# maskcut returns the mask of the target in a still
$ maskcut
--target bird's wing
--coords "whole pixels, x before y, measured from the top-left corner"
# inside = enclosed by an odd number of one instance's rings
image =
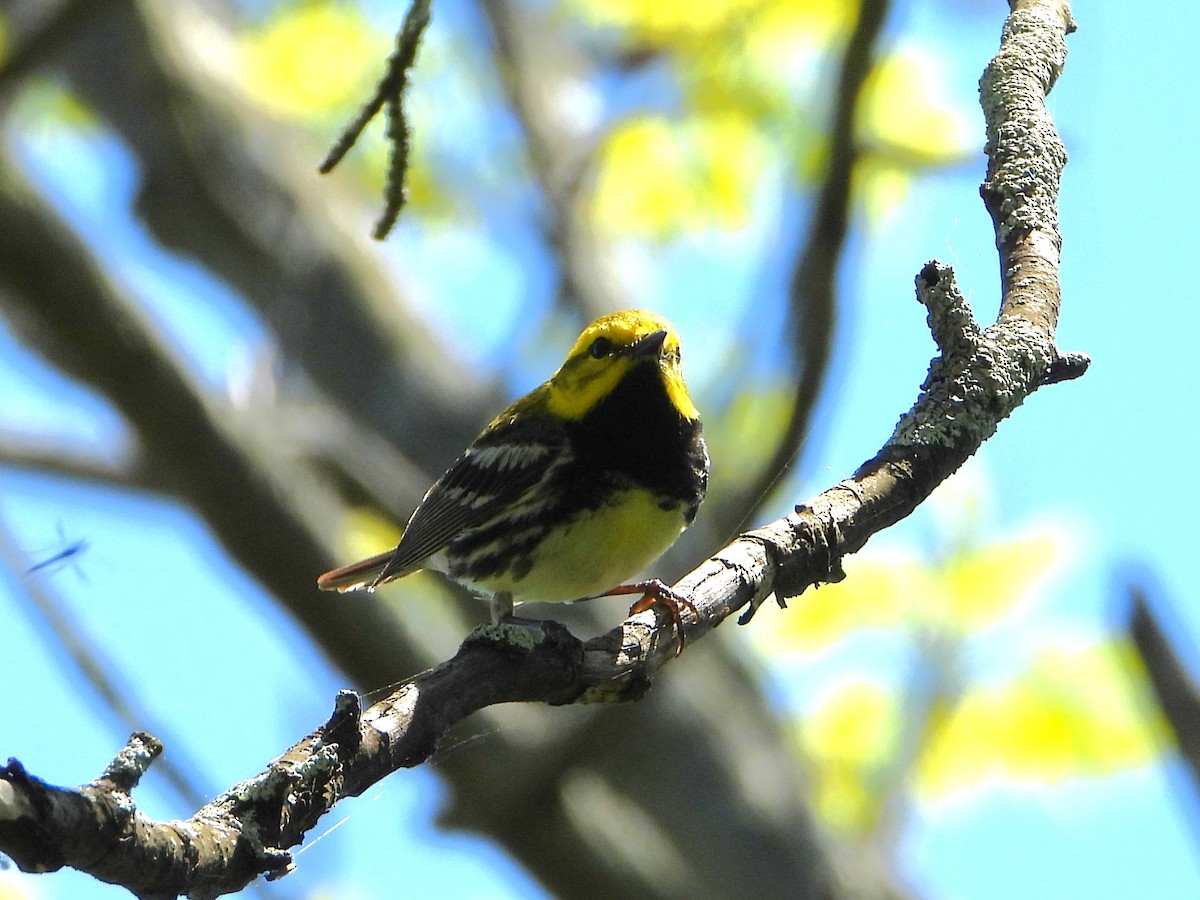
[[[541,416],[525,416],[515,419],[498,419],[464,452],[429,490],[412,516],[401,540],[376,582],[406,574],[443,548],[457,535],[488,520],[499,511],[515,503],[527,492],[534,489],[564,457],[568,439],[562,424],[555,419]]]

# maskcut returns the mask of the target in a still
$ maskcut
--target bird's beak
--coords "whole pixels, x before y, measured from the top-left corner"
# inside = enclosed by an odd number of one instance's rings
[[[629,346],[628,351],[631,356],[635,358],[647,357],[657,354],[662,346],[667,336],[667,330],[658,330],[636,341]]]

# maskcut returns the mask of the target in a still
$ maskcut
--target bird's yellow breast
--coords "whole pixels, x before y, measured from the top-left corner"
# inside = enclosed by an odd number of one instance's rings
[[[623,583],[659,557],[675,540],[687,524],[680,508],[662,509],[651,493],[639,487],[616,492],[607,504],[596,510],[582,513],[572,524],[554,529],[532,552],[531,567],[520,578],[512,569],[496,576],[482,579],[471,586],[492,592],[510,592],[516,602],[568,601],[598,595]]]

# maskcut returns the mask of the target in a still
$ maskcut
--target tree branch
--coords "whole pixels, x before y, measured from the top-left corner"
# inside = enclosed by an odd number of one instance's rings
[[[0,271],[1,298],[14,330],[68,375],[87,383],[109,399],[139,437],[141,467],[153,482],[195,505],[237,562],[271,589],[346,672],[366,683],[378,683],[379,672],[364,665],[367,658],[390,659],[397,665],[419,658],[409,637],[381,604],[317,604],[313,572],[335,560],[330,529],[335,507],[281,455],[266,458],[244,432],[200,394],[176,366],[81,243],[20,184],[0,154],[0,256],[22,262]]]
[[[102,455],[88,452],[37,437],[32,439],[17,435],[0,433],[0,466],[28,469],[43,473],[118,487],[134,487],[153,490],[157,485],[153,483],[151,474],[145,470],[136,449],[130,445],[104,448],[111,458],[106,460]]]
[[[1061,300],[1058,274],[1062,240],[1058,228],[1057,205],[1061,175],[1068,157],[1044,101],[1062,71],[1066,58],[1066,37],[1076,29],[1067,0],[1010,0],[1011,12],[1004,25],[1000,50],[987,66],[980,80],[980,96],[986,124],[988,168],[980,193],[993,220],[1002,273],[1002,315],[1025,318],[1046,334],[1054,334]]]
[[[160,241],[187,253],[247,294],[272,328],[282,373],[303,368],[367,433],[376,428],[424,466],[458,452],[498,403],[496,389],[485,393],[408,312],[373,264],[330,225],[327,199],[296,179],[294,141],[283,142],[223,97],[185,41],[197,31],[155,3],[107,0],[101,20],[62,61],[77,88],[96,100],[138,158],[143,187],[138,202]],[[450,789],[440,823],[484,834],[522,863],[557,897],[584,896],[600,882],[616,895],[643,896],[670,881],[681,894],[706,886],[724,894],[821,896],[834,877],[829,853],[819,838],[785,730],[761,701],[759,684],[736,651],[712,642],[690,662],[691,679],[662,685],[638,709],[590,708],[565,717],[547,709],[489,711],[487,752],[445,755],[436,770]],[[318,422],[289,421],[288,398],[250,389],[251,406],[231,407],[228,398],[199,394],[146,342],[153,330],[130,314],[136,307],[45,205],[15,188],[0,193],[0,255],[18,262],[0,274],[23,283],[8,296],[19,335],[63,371],[91,385],[125,415],[160,486],[192,505],[229,553],[294,616],[353,685],[374,690],[444,658],[462,632],[451,610],[436,624],[401,619],[399,605],[368,597],[334,600],[317,594],[313,581],[329,554],[344,510],[290,437]],[[633,812],[672,845],[680,864],[667,874],[649,863],[641,844],[597,839],[596,821],[578,813],[582,785]],[[664,757],[680,746],[691,747],[688,770],[628,765],[629,758]],[[697,678],[721,698],[725,713],[716,719],[695,697]],[[715,847],[702,839],[714,826],[737,819],[739,831]],[[393,509],[402,476],[395,472],[387,492],[368,498],[374,507]],[[351,498],[374,486],[361,469],[354,480],[336,479]],[[481,609],[473,599],[460,620],[476,621]],[[858,866],[849,876],[865,882],[876,873]],[[696,771],[704,773],[704,792],[692,791]],[[747,774],[746,755],[767,761]],[[269,147],[269,161],[252,152]]]
[[[258,874],[281,875],[291,863],[287,852],[338,799],[359,793],[395,769],[427,760],[450,725],[491,704],[518,701],[547,703],[618,702],[641,698],[657,671],[676,656],[671,620],[652,609],[583,644],[554,622],[535,631],[510,626],[477,630],[451,660],[412,679],[383,701],[362,712],[354,695],[340,694],[333,717],[255,778],[228,791],[184,822],[156,823],[138,814],[128,792],[155,752],[152,740],[135,735],[127,751],[138,764],[123,764],[78,791],[62,791],[30,777],[16,760],[0,773],[0,849],[28,869],[74,864],[109,880],[119,868],[143,896],[189,892],[208,897],[238,889]],[[787,516],[741,536],[674,585],[698,610],[683,622],[688,647],[739,610],[745,623],[772,593],[782,602],[809,587],[842,579],[841,558],[861,548],[872,535],[908,515],[980,446],[1024,399],[1044,383],[1083,372],[1082,356],[1064,366],[1053,342],[1060,298],[1057,280],[1059,237],[1053,209],[1065,154],[1051,126],[1023,132],[1016,124],[1044,115],[1044,97],[1062,64],[1062,39],[1072,26],[1065,2],[1017,2],[996,59],[1018,59],[1043,74],[1034,80],[993,61],[987,105],[992,162],[985,194],[995,222],[1005,281],[1005,298],[998,321],[984,330],[975,322],[949,268],[930,261],[915,280],[939,352],[916,402],[880,451],[853,474]],[[826,884],[811,889],[814,896],[828,896],[834,888]],[[1021,132],[1019,152],[1008,146],[1008,135]],[[1023,167],[1003,164],[1020,156],[1028,160]]]
[[[645,695],[657,670],[675,657],[675,636],[670,618],[650,609],[584,645],[552,621],[535,633],[518,626],[483,627],[470,636],[453,659],[416,677],[360,715],[354,695],[342,694],[332,720],[289,750],[259,777],[238,786],[204,807],[185,823],[156,823],[137,814],[130,801],[93,796],[85,786],[71,802],[56,800],[63,792],[30,778],[16,762],[1,774],[18,798],[0,809],[0,848],[27,870],[71,863],[106,879],[112,870],[91,867],[89,860],[118,858],[131,830],[158,848],[153,854],[139,846],[128,872],[147,881],[128,886],[142,893],[192,892],[197,882],[179,883],[180,862],[166,852],[180,827],[198,835],[205,889],[218,894],[238,890],[258,874],[283,874],[291,862],[284,850],[302,841],[304,833],[342,797],[355,796],[397,768],[414,766],[428,759],[449,727],[473,712],[495,704],[520,701],[552,704],[630,701]],[[743,624],[773,592],[781,601],[813,585],[842,580],[841,558],[861,548],[871,535],[906,516],[966,458],[1027,393],[1039,387],[1042,371],[1032,371],[1024,383],[1026,353],[990,357],[987,380],[977,372],[992,347],[973,321],[948,268],[929,263],[918,278],[918,289],[943,355],[935,360],[923,394],[880,453],[851,476],[784,518],[743,535],[674,586],[694,603],[699,617],[684,616],[687,647],[744,607]],[[942,408],[953,396],[970,393],[967,377],[996,383],[991,402],[964,404],[957,414],[974,422],[943,421]],[[69,852],[80,840],[67,824],[104,822],[108,807],[121,808],[121,827],[95,828],[102,845]],[[87,816],[73,811],[68,823],[60,809],[76,809],[81,802],[93,811]],[[42,837],[31,850],[30,833]]]
[[[1151,608],[1145,589],[1136,583],[1130,589],[1132,608],[1128,628],[1163,714],[1174,735],[1181,755],[1191,773],[1193,785],[1200,789],[1200,689],[1175,650]]]
[[[0,93],[8,93],[14,85],[27,77],[62,45],[69,42],[78,32],[92,24],[93,16],[102,10],[105,0],[61,0],[57,3],[15,5],[9,0],[0,0],[0,11],[5,15],[6,31],[15,31],[19,37],[6,51],[0,70]]]
[[[387,108],[387,135],[391,148],[385,193],[385,208],[371,235],[376,239],[383,240],[395,225],[406,199],[405,179],[409,162],[409,130],[403,107],[404,93],[422,36],[430,20],[430,0],[412,0],[396,42],[396,49],[388,61],[385,74],[372,97],[339,138],[319,166],[321,174],[329,173],[341,160],[354,144],[363,130],[385,104]]]

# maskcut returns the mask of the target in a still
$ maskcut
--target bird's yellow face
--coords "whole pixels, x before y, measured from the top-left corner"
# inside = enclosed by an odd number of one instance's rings
[[[581,420],[598,402],[608,395],[636,365],[655,365],[671,401],[680,414],[692,421],[700,416],[688,394],[682,373],[680,343],[674,328],[662,317],[646,311],[626,310],[601,317],[589,325],[581,334],[563,364],[546,385],[548,392],[547,402],[552,413],[570,420]]]

